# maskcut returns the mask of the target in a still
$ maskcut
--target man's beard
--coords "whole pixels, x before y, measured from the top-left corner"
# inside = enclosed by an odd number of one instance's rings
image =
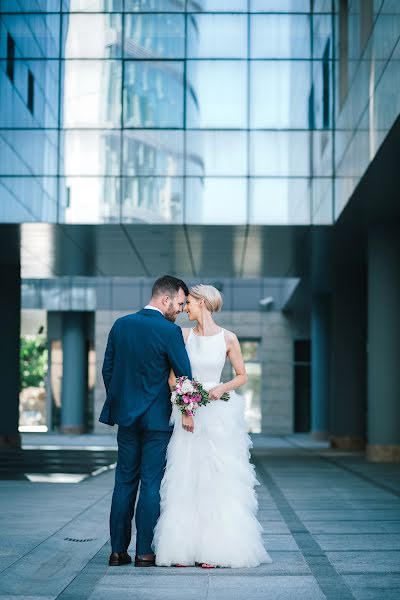
[[[171,302],[168,308],[164,313],[164,317],[170,321],[173,322],[175,322],[177,317],[176,312],[172,307],[173,306]]]

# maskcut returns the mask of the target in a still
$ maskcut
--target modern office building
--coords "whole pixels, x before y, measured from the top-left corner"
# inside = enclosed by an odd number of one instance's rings
[[[329,438],[334,448],[365,448],[370,461],[400,461],[400,382],[397,365],[400,355],[400,260],[398,143],[400,128],[400,3],[386,0],[4,0],[0,1],[0,258],[2,334],[0,369],[3,386],[0,434],[4,444],[18,445],[20,417],[19,339],[21,335],[45,331],[49,355],[44,404],[35,422],[43,429],[71,432],[108,430],[96,420],[104,397],[101,366],[108,331],[117,316],[136,310],[147,302],[153,279],[166,272],[194,281],[210,281],[224,292],[225,308],[216,320],[239,335],[250,377],[245,393],[249,430],[274,434],[310,431],[315,438]]]

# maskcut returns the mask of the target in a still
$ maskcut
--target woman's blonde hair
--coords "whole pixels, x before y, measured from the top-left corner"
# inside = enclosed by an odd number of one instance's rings
[[[203,284],[198,284],[189,288],[189,294],[193,297],[197,299],[204,299],[205,306],[211,313],[220,311],[222,307],[223,302],[221,293],[214,286]]]

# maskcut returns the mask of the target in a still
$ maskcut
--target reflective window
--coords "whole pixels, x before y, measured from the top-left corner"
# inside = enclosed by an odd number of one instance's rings
[[[183,127],[183,63],[175,61],[126,61],[125,66],[124,91],[124,125],[132,127],[167,127],[178,128]]]
[[[246,132],[231,131],[186,131],[186,171],[187,175],[192,175],[245,176],[247,172],[247,136]]]
[[[65,172],[66,175],[119,175],[120,171],[120,131],[111,129],[102,131],[88,130],[75,130],[65,131],[63,135],[63,141]]]
[[[68,177],[60,181],[61,190],[61,194],[64,200],[61,204],[60,210],[61,214],[61,220],[68,223],[107,223],[118,222],[120,219],[120,182],[119,178],[109,177]]]
[[[16,47],[15,58],[58,58],[59,52],[60,16],[55,14],[34,14],[21,16],[20,14],[14,14],[12,15],[2,15],[0,25],[0,31],[2,39],[6,32],[10,34],[14,40]],[[5,58],[6,44],[0,43],[0,57]]]
[[[1,99],[0,122],[0,128],[12,127],[19,128],[39,128],[48,127],[53,128],[58,126],[59,71],[58,66],[58,61],[32,60],[14,60],[13,65],[13,83],[3,81],[7,72],[7,61],[0,61],[0,95]],[[35,80],[35,108],[33,116],[27,108],[28,98],[28,87],[27,83],[29,70]]]
[[[65,58],[116,58],[121,56],[121,39],[122,22],[120,14],[72,14],[63,16],[63,29],[66,33]]]
[[[197,12],[201,11],[222,12],[247,12],[247,8],[248,0],[188,0],[187,5],[187,12],[192,11]]]
[[[124,131],[123,136],[123,166],[124,174],[130,176],[139,175],[176,176],[183,175],[183,131],[173,130],[147,130],[133,129]]]
[[[283,131],[253,131],[250,136],[250,174],[258,176],[266,175],[273,176],[308,176],[310,171],[309,132]]]
[[[246,58],[247,54],[247,17],[243,15],[233,15],[197,14],[188,17],[188,58]]]
[[[310,61],[256,61],[251,64],[251,104],[250,111],[251,127],[258,128],[308,128],[308,100],[310,89]]]
[[[122,218],[124,222],[163,223],[177,223],[182,222],[183,212],[183,179],[178,177],[134,177],[130,178],[126,177],[123,181],[122,204]]]
[[[303,12],[308,13],[310,9],[310,0],[250,0],[250,10],[253,12],[283,12],[281,13],[289,12]]]
[[[184,15],[173,14],[151,15],[145,15],[127,14],[125,17],[125,27],[124,56],[127,58],[183,58],[185,54],[185,26]]]
[[[247,63],[243,61],[187,61],[187,71],[188,85],[186,94],[187,104],[187,127],[213,128],[245,128],[247,121],[247,94],[246,75]]]
[[[123,0],[62,0],[62,9],[67,12],[103,12],[122,11],[123,7]]]
[[[311,49],[310,38],[310,20],[309,16],[304,15],[271,14],[273,15],[253,15],[251,18],[251,58],[309,58]]]
[[[55,222],[57,217],[57,205],[58,179],[55,177],[49,177],[31,176],[5,177],[0,178],[0,218],[1,222],[14,222],[18,221],[25,222],[38,221]]]
[[[60,0],[26,0],[18,3],[18,11],[23,13],[28,12],[52,12],[60,10]],[[1,5],[1,12],[15,12],[16,8],[16,0],[2,0]]]
[[[246,179],[242,178],[188,178],[186,181],[186,195],[185,218],[185,223],[202,224],[242,224],[246,222],[247,218],[247,184]]]
[[[125,11],[127,12],[131,11],[136,12],[185,12],[185,0],[125,0]]]
[[[120,127],[121,95],[121,63],[116,61],[91,61],[70,60],[65,62],[65,77],[64,84],[65,88],[64,99],[64,127]]]
[[[0,130],[0,174],[12,176],[19,175],[57,175],[58,163],[58,134],[56,130],[34,129],[30,130],[18,129]]]
[[[251,180],[250,187],[250,223],[255,224],[305,224],[309,222],[310,214],[310,199],[309,180],[305,179],[264,179],[260,178]]]

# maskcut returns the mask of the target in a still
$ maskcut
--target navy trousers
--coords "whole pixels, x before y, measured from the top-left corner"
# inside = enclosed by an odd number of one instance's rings
[[[172,432],[164,431],[150,431],[145,429],[139,424],[135,424],[129,427],[119,426],[117,438],[118,444],[118,458],[115,476],[115,485],[113,493],[110,517],[110,528],[112,552],[127,552],[131,540],[132,530],[132,524],[138,487],[140,481],[140,490],[135,515],[137,537],[136,542],[136,555],[141,555],[154,553],[151,547],[153,536],[153,531],[160,513],[160,486],[164,473],[166,461],[166,451]]]

